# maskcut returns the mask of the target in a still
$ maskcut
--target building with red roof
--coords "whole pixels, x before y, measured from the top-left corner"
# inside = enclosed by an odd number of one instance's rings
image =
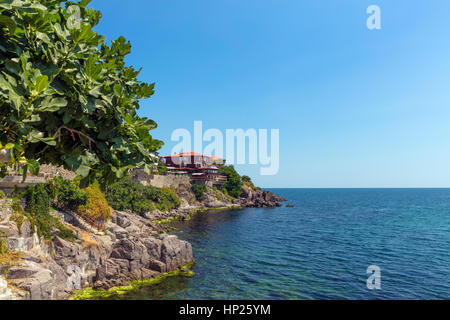
[[[188,174],[190,177],[192,182],[197,183],[204,183],[209,182],[215,185],[222,185],[227,179],[227,178],[218,174],[219,170],[216,165],[224,165],[227,160],[214,156],[208,156],[200,153],[192,152],[185,152],[162,157],[162,158],[167,167],[170,174]]]
[[[208,156],[200,153],[190,152],[184,152],[163,157],[164,160],[167,167],[178,168],[185,167],[193,169],[203,167],[208,167],[214,164],[223,165],[225,164],[226,160],[215,156]]]

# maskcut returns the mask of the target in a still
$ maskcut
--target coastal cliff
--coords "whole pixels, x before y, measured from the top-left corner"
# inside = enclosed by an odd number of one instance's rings
[[[0,214],[0,230],[2,245],[8,252],[0,262],[0,299],[24,299],[39,300],[66,299],[73,295],[76,290],[90,287],[103,290],[121,286],[127,286],[130,282],[154,278],[183,268],[194,262],[192,247],[189,243],[166,233],[170,228],[163,222],[188,219],[192,214],[210,209],[227,209],[247,207],[272,207],[281,206],[280,202],[285,200],[267,191],[263,191],[247,185],[243,185],[241,199],[234,199],[212,187],[206,189],[201,200],[196,199],[190,184],[178,186],[175,191],[182,204],[177,208],[166,212],[157,210],[142,214],[113,210],[110,218],[101,232],[94,228],[76,214],[54,210],[50,213],[77,233],[80,239],[72,242],[62,239],[57,229],[52,229],[52,242],[38,237],[33,225],[26,219],[19,224],[9,201],[1,199]]]
[[[81,241],[71,242],[64,240],[55,233],[51,246],[43,239],[38,239],[37,234],[32,231],[29,221],[24,221],[19,231],[13,217],[11,208],[0,209],[0,231],[4,234],[11,253],[17,253],[16,261],[0,264],[0,299],[30,299],[34,300],[65,299],[71,296],[74,290],[92,286],[98,289],[106,289],[117,286],[127,285],[129,281],[149,279],[169,271],[173,271],[193,262],[192,246],[174,236],[157,233],[151,222],[137,215],[116,211],[107,224],[105,232],[97,232],[88,225],[65,213],[56,212],[52,214],[63,216],[81,235]]]

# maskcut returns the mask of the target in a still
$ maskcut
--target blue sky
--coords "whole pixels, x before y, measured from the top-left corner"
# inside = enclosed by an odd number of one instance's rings
[[[151,134],[167,143],[161,152],[168,155],[176,143],[170,141],[172,130],[179,128],[193,129],[193,120],[202,120],[205,129],[252,128],[280,129],[280,170],[276,176],[260,176],[258,166],[236,166],[240,173],[252,176],[255,183],[263,187],[450,187],[450,18],[450,0],[370,0],[192,0],[188,1],[176,0],[93,0],[90,5],[104,14],[97,31],[107,36],[108,42],[122,35],[132,42],[133,51],[126,62],[143,69],[140,79],[147,82],[156,82],[156,93],[152,98],[142,102],[139,114],[155,120],[160,126]],[[382,30],[367,30],[366,25],[366,7],[375,3],[381,8]]]

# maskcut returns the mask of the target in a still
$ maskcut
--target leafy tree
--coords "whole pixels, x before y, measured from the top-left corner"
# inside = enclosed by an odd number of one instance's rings
[[[251,183],[252,182],[250,177],[245,175],[244,174],[241,178],[242,181],[245,182]]]
[[[225,183],[223,187],[227,192],[229,195],[235,198],[239,198],[242,192],[242,184],[243,184],[240,176],[236,171],[233,165],[228,165],[230,166],[220,166],[219,169],[219,174],[227,177],[227,181]]]
[[[154,92],[154,84],[143,83],[137,79],[140,71],[125,65],[124,58],[131,50],[131,44],[121,37],[107,45],[104,37],[91,30],[99,23],[101,12],[86,7],[91,0],[83,0],[78,2],[58,0],[1,0],[0,6],[0,160],[8,159],[0,163],[0,176],[4,176],[9,165],[21,164],[25,179],[28,171],[34,174],[39,173],[39,163],[62,165],[83,177],[82,186],[86,186],[98,178],[105,182],[110,182],[123,175],[129,168],[142,167],[149,173],[155,160],[149,153],[158,150],[164,143],[153,138],[148,132],[158,126],[154,121],[137,115],[140,99],[149,98]]]

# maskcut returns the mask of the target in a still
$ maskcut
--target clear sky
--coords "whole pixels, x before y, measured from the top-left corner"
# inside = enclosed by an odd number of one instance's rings
[[[172,130],[179,128],[193,129],[193,120],[202,120],[205,129],[264,128],[280,129],[280,170],[276,176],[259,176],[259,166],[237,166],[238,172],[252,176],[256,184],[265,187],[450,187],[450,0],[228,0],[93,0],[91,6],[101,11],[104,15],[97,31],[107,36],[108,42],[122,35],[131,41],[134,50],[126,62],[143,69],[140,79],[147,82],[156,82],[156,94],[150,99],[142,102],[141,115],[154,119],[160,126],[151,134],[167,143],[161,153],[169,155],[175,143],[170,141]],[[381,8],[382,30],[368,30],[366,26],[366,8],[373,3]]]

